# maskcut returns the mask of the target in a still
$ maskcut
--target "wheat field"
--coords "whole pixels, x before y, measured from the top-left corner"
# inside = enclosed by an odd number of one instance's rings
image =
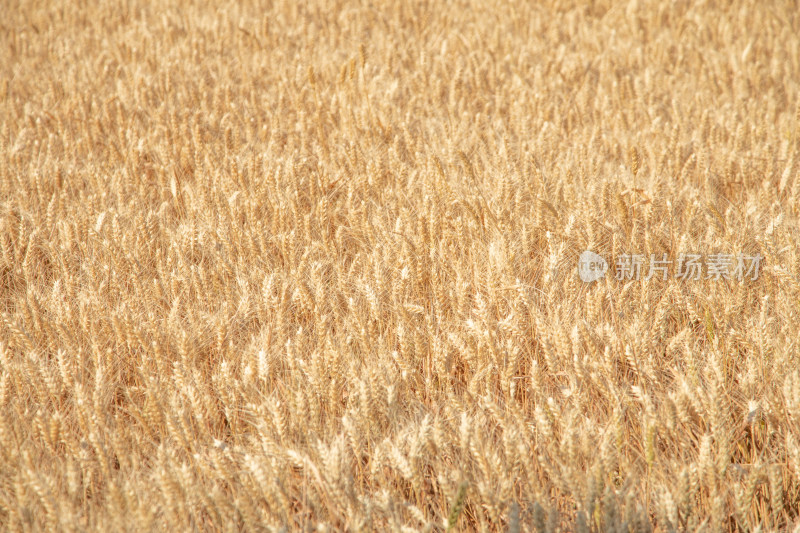
[[[247,2],[219,5],[188,1],[65,2],[4,2],[0,54],[0,529],[6,531],[796,531],[800,520],[800,263],[800,7],[797,2],[725,1],[371,1]],[[676,275],[678,257],[689,254],[763,257],[758,273],[686,279]],[[623,257],[637,254],[674,260],[673,269],[650,278],[613,275]],[[590,284],[579,278],[578,258],[588,250],[608,260],[608,275]]]

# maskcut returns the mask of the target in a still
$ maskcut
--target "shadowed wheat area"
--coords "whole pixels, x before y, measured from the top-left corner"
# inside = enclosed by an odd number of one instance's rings
[[[99,1],[88,6],[58,1],[5,3],[0,46],[0,529],[11,531],[705,531],[794,530],[800,510],[800,222],[800,11],[796,2],[721,1],[541,2],[251,2],[217,7],[198,2]],[[692,253],[762,256],[759,276],[682,278],[617,279],[613,268],[626,254],[676,258]],[[611,271],[593,284],[580,281],[577,257],[587,249],[607,259]]]

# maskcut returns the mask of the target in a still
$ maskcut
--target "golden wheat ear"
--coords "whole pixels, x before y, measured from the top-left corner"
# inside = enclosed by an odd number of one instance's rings
[[[800,514],[800,253],[800,22],[796,2],[563,2],[390,2],[240,2],[221,9],[211,3],[128,0],[124,6],[101,0],[89,3],[3,2],[0,38],[0,531],[595,531],[797,531]]]

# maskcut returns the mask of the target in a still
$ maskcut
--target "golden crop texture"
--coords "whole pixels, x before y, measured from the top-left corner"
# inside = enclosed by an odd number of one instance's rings
[[[800,516],[800,8],[796,1],[411,1],[206,2],[158,0],[70,2],[4,1],[0,35],[0,529],[11,531],[704,531],[795,530]],[[612,268],[626,253],[677,259],[682,253],[762,255],[759,279],[618,279],[611,273],[591,284],[578,278],[577,257],[587,249],[605,257]]]

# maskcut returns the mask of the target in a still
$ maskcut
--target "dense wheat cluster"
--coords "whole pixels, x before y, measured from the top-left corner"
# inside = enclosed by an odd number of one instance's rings
[[[218,7],[192,2],[99,1],[87,6],[61,1],[4,4],[0,50],[0,529],[87,531],[425,530],[550,531],[793,530],[800,511],[800,222],[800,21],[797,2],[723,1],[539,2],[253,2]],[[677,257],[689,253],[763,255],[759,279],[617,279],[612,268],[625,253]],[[606,258],[612,270],[600,281],[585,283],[578,277],[578,256],[588,249]]]

